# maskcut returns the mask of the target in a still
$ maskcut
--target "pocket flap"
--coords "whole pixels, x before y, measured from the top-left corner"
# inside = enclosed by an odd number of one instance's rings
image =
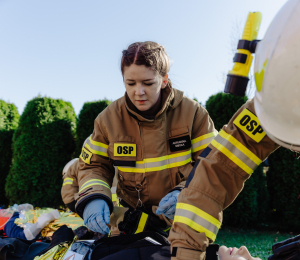
[[[180,135],[189,133],[189,130],[187,126],[186,126],[184,127],[183,127],[175,129],[169,131],[169,137],[173,137],[178,136]]]

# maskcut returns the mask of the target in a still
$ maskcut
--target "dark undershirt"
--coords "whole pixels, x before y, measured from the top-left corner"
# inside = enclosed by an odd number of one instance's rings
[[[130,109],[137,113],[143,117],[149,120],[153,120],[158,112],[160,111],[162,102],[162,96],[160,91],[160,95],[156,103],[149,109],[145,111],[141,111],[137,109],[133,103],[131,101],[127,95],[126,94],[127,99],[127,103]]]

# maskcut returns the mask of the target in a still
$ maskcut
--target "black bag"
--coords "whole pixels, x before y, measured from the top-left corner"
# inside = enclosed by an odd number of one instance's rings
[[[133,210],[129,210],[125,212],[124,219],[123,221],[119,223],[118,228],[119,230],[124,232],[127,235],[135,234],[141,232],[150,231],[155,232],[165,237],[168,237],[168,231],[170,228],[165,221],[161,220],[158,216],[154,215],[149,209],[139,208],[140,209]]]
[[[273,255],[272,255],[267,259],[270,260],[300,260],[300,235],[295,237],[294,237],[277,243],[272,246]]]

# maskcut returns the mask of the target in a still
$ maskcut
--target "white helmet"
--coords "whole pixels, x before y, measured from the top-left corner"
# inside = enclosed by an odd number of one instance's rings
[[[280,145],[295,151],[300,151],[300,0],[289,0],[281,9],[275,17],[269,27],[263,40],[258,43],[255,54],[255,78],[257,91],[254,98],[255,110],[259,120],[264,130],[271,139]]]

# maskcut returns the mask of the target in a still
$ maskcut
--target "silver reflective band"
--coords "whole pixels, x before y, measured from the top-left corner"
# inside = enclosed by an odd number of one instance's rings
[[[85,147],[89,150],[95,154],[106,156],[108,156],[107,153],[107,147],[109,147],[105,144],[99,143],[101,142],[92,141],[90,136],[90,138],[86,141]],[[98,145],[95,144],[100,144]]]
[[[176,208],[176,216],[179,217],[181,216],[187,218],[197,224],[203,227],[211,232],[216,235],[218,234],[219,228],[205,219],[188,210],[179,208]]]
[[[142,161],[137,161],[135,167],[131,167],[127,166],[118,167],[119,170],[125,172],[145,172],[158,171],[163,170],[169,168],[178,167],[186,164],[190,162],[192,158],[191,155],[191,150],[185,152],[173,154],[160,157],[152,158],[146,158]]]
[[[257,167],[257,164],[254,162],[247,156],[231,143],[227,140],[223,138],[219,135],[216,138],[215,136],[215,141],[221,144],[225,147],[238,158],[246,164],[249,168],[254,169]]]
[[[105,187],[109,189],[110,189],[109,185],[105,182],[101,180],[91,179],[93,180],[90,180],[84,183],[80,189],[79,192],[80,192],[87,188],[91,186],[100,185]]]

